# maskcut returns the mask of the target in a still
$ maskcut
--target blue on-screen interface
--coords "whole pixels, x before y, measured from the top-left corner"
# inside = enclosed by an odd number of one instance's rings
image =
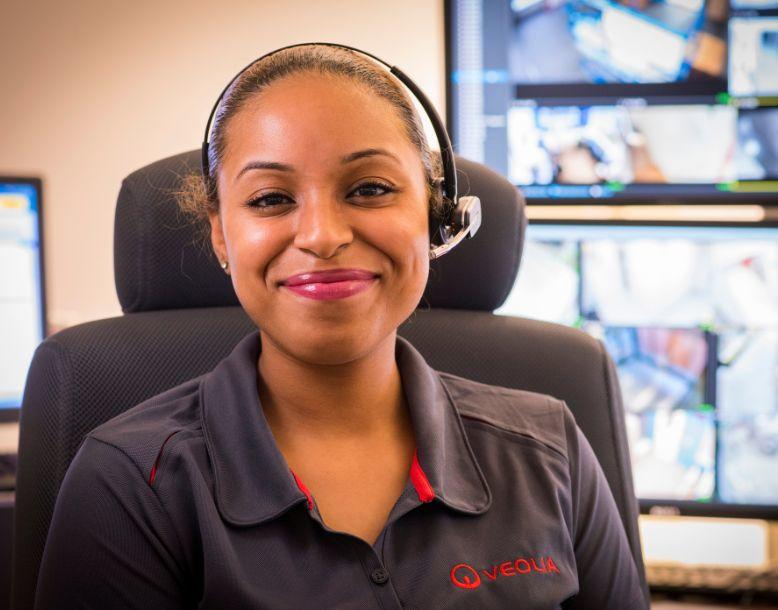
[[[27,372],[34,350],[43,338],[41,269],[40,265],[39,206],[38,193],[34,184],[22,183],[5,183],[0,181],[0,273],[0,409],[19,408]]]
[[[534,318],[579,327],[603,341],[616,364],[623,396],[636,491],[639,498],[755,505],[778,505],[778,355],[778,227],[686,227],[609,225],[529,224],[521,267],[512,292],[497,313]]]

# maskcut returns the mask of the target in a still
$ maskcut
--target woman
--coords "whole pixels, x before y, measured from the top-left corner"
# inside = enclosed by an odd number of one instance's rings
[[[227,608],[292,607],[412,607],[645,608],[645,601],[614,503],[595,459],[564,405],[546,396],[487,386],[433,371],[395,330],[416,308],[427,280],[430,253],[429,222],[442,205],[437,167],[410,101],[390,75],[371,61],[346,49],[309,45],[278,51],[245,70],[227,91],[216,114],[208,152],[206,177],[190,179],[182,200],[186,208],[208,222],[213,249],[259,332],[244,339],[214,371],[145,402],[92,432],[73,461],[59,495],[38,584],[38,607]]]

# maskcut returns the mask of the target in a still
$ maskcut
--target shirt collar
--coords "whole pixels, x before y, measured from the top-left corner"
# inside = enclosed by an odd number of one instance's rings
[[[203,431],[214,474],[216,502],[222,517],[233,525],[251,525],[277,517],[299,503],[307,502],[306,496],[300,488],[277,446],[260,404],[257,389],[257,362],[261,350],[259,333],[255,332],[243,339],[228,357],[203,378],[200,388]],[[435,499],[452,509],[469,514],[485,513],[491,503],[491,493],[469,445],[459,416],[438,375],[406,340],[397,337],[396,356],[416,438],[418,460],[435,494]]]

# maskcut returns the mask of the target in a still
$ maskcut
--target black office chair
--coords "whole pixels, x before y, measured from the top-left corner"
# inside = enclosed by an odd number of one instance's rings
[[[22,410],[18,483],[15,512],[12,608],[32,608],[40,561],[60,483],[86,432],[149,397],[207,371],[230,352],[236,343],[255,328],[240,307],[230,283],[192,224],[178,213],[173,197],[181,176],[198,168],[199,150],[155,162],[127,177],[119,194],[115,230],[115,265],[117,292],[125,315],[71,327],[47,339],[37,350],[29,373]],[[526,221],[523,201],[511,183],[481,165],[458,158],[462,191],[480,195],[485,216],[479,235],[433,264],[429,285],[419,309],[400,329],[435,368],[487,383],[548,393],[566,401],[595,451],[612,490],[644,585],[645,579],[637,526],[637,514],[620,395],[613,366],[601,344],[579,331],[552,324],[493,315],[492,311],[506,299],[517,273]]]

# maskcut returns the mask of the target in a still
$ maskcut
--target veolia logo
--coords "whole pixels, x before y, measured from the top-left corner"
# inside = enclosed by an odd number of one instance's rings
[[[465,563],[460,563],[453,567],[450,574],[451,580],[456,586],[467,589],[473,589],[478,587],[481,583],[480,577],[477,571],[471,566]]]
[[[488,568],[484,568],[479,571],[469,564],[465,563],[459,563],[450,570],[450,579],[455,586],[465,589],[477,589],[482,583],[482,574],[486,580],[485,582],[495,581],[499,577],[511,577],[524,574],[535,573],[549,574],[554,572],[559,575],[560,571],[552,558],[550,556],[536,558],[532,557],[528,558],[521,557],[498,564],[494,564]]]

